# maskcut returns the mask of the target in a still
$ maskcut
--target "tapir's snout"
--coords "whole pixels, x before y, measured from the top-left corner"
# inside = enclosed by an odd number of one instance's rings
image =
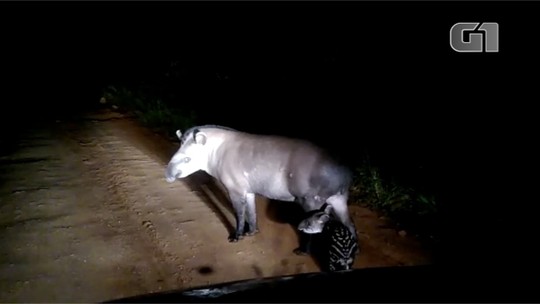
[[[167,182],[172,183],[177,179],[177,177],[181,176],[181,171],[179,170],[175,170],[175,165],[171,163],[170,163],[167,168],[165,176]]]

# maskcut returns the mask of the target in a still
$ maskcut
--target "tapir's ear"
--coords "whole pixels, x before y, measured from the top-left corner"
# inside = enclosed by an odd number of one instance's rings
[[[179,139],[181,139],[182,132],[180,131],[182,130],[178,130],[177,129],[176,134]]]
[[[329,221],[330,219],[330,215],[326,213],[325,213],[321,215],[318,220],[319,220],[319,222],[323,224]]]
[[[196,144],[199,144],[204,145],[206,142],[206,138],[207,140],[206,134],[205,134],[198,129],[193,132],[193,134],[194,140]]]

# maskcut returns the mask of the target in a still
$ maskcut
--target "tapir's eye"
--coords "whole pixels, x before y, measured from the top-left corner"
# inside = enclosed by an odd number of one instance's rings
[[[190,161],[192,159],[189,157],[185,157],[183,161],[186,163]]]

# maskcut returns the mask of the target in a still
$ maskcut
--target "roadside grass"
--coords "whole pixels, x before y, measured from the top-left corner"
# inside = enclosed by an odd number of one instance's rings
[[[125,87],[108,86],[104,91],[103,96],[107,104],[111,105],[116,109],[132,113],[143,125],[155,131],[163,133],[172,138],[176,138],[175,130],[180,129],[186,129],[197,123],[197,115],[192,111],[184,109],[172,107],[159,97],[151,96],[140,91],[132,90]]]
[[[350,194],[352,202],[369,208],[376,211],[390,220],[398,230],[404,230],[409,233],[412,233],[425,241],[432,243],[438,240],[437,220],[439,210],[435,196],[427,193],[422,193],[411,187],[407,187],[400,184],[390,177],[383,176],[380,169],[370,164],[367,157],[356,168]]]
[[[437,225],[438,206],[434,196],[419,192],[412,188],[403,186],[396,182],[390,177],[383,176],[380,169],[370,163],[367,154],[356,167],[350,195],[351,202],[368,208],[375,211],[389,219],[398,230],[404,230],[430,243],[437,241]],[[164,134],[172,139],[176,139],[175,129],[186,129],[199,123],[198,117],[193,111],[172,107],[160,98],[139,90],[131,90],[125,87],[108,86],[104,91],[103,96],[108,104],[112,105],[117,110],[133,113],[140,122],[147,127]]]

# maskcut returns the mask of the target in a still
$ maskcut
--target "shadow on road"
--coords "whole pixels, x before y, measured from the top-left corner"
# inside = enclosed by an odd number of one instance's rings
[[[316,264],[321,269],[325,256],[322,250],[321,251],[323,243],[321,243],[323,239],[320,234],[315,235],[311,235],[303,233],[297,229],[299,223],[306,218],[306,214],[302,207],[293,202],[286,202],[274,200],[269,200],[266,211],[266,216],[271,220],[275,222],[289,224],[293,229],[297,237],[297,241],[299,248],[306,250],[309,245],[309,254]]]
[[[231,204],[227,196],[223,190],[212,177],[205,173],[206,172],[199,171],[186,178],[185,182],[188,187],[197,194],[197,195],[217,216],[229,233],[229,235],[235,234],[235,224],[228,219],[225,212],[228,212],[234,216],[235,214]]]

